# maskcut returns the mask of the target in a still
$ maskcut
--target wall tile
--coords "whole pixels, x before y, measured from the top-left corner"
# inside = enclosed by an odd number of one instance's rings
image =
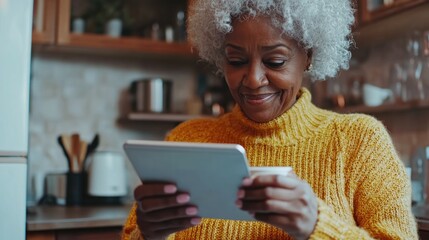
[[[70,54],[38,52],[33,54],[30,102],[31,107],[30,114],[29,180],[29,202],[33,203],[41,197],[42,181],[33,181],[46,173],[67,171],[67,162],[57,142],[58,135],[63,134],[80,133],[83,139],[89,142],[96,133],[100,134],[100,143],[99,150],[105,150],[122,151],[122,145],[126,139],[152,139],[159,140],[163,139],[167,131],[175,126],[171,123],[154,125],[145,122],[133,123],[133,127],[120,126],[116,122],[121,115],[130,110],[130,104],[123,96],[128,90],[130,83],[135,80],[155,76],[172,79],[174,100],[172,108],[177,111],[184,111],[187,98],[192,95],[195,79],[195,68],[192,61],[184,61],[141,59],[111,58]],[[138,178],[128,161],[127,163],[129,174],[129,200],[132,195],[132,190],[139,182]]]

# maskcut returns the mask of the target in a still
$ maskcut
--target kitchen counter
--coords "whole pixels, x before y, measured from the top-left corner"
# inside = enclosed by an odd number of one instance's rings
[[[75,207],[55,206],[38,206],[28,208],[27,215],[27,231],[33,231],[56,230],[66,229],[108,227],[122,227],[125,222],[131,208],[131,205],[124,205],[120,206],[79,206]],[[429,206],[413,206],[413,212],[417,219],[419,230],[424,231],[429,231]]]
[[[132,205],[122,205],[120,206],[78,206],[74,207],[64,206],[41,206],[29,207],[27,210],[27,231],[39,231],[52,230],[93,228],[104,227],[122,227],[125,222]]]

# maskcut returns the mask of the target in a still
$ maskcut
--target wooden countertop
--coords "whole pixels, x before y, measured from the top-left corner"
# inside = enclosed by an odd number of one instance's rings
[[[132,205],[113,206],[78,206],[74,207],[64,206],[41,206],[29,207],[27,210],[27,231],[39,231],[48,230],[67,229],[80,228],[113,227],[121,227],[125,222]]]
[[[27,213],[27,231],[37,231],[50,230],[82,228],[113,227],[122,227],[128,215],[132,205],[126,204],[128,205],[114,206],[79,206],[75,207],[57,206],[37,206],[28,208]],[[420,206],[413,206],[413,212],[417,220],[419,230],[429,231],[429,206],[420,205]]]

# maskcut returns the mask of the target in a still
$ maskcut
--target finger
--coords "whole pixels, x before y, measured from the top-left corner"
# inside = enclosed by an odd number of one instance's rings
[[[272,199],[285,201],[289,201],[297,199],[302,195],[302,191],[300,191],[297,189],[292,190],[283,188],[271,187],[265,187],[261,188],[251,188],[240,190],[238,194],[239,197],[242,196],[241,199],[244,200],[255,200]]]
[[[261,175],[254,178],[251,186],[249,187],[256,187],[267,186],[280,187],[289,189],[293,189],[297,187],[299,185],[300,181],[297,179],[292,177],[280,175]]]
[[[142,198],[139,203],[140,210],[144,213],[162,209],[178,206],[188,203],[190,201],[190,197],[189,194],[185,193],[179,193],[175,195],[170,195],[159,197]]]
[[[168,194],[173,194],[177,192],[177,187],[175,184],[169,183],[161,183],[145,182],[145,183],[135,188],[134,192],[134,196],[135,200],[139,201],[141,199],[147,197],[160,196]]]
[[[142,213],[142,217],[145,221],[150,222],[159,222],[171,220],[179,218],[193,217],[197,216],[198,212],[198,208],[195,206],[191,205],[187,205],[187,206],[176,207],[159,210],[146,213]]]
[[[251,186],[253,181],[253,178],[244,178],[242,181],[242,186],[244,187]]]
[[[161,222],[151,222],[141,221],[141,226],[144,226],[145,229],[150,229],[151,232],[163,231],[167,230],[176,229],[184,229],[197,225],[201,222],[201,218],[199,217],[188,217],[184,218],[180,218]]]
[[[241,201],[241,209],[247,211],[255,213],[266,213],[289,214],[299,214],[302,207],[299,201],[288,202],[269,199],[270,200],[254,201]]]

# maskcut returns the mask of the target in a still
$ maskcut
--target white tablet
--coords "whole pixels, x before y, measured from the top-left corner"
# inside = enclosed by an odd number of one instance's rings
[[[215,218],[237,220],[255,220],[252,216],[235,205],[238,190],[244,177],[249,177],[249,169],[244,148],[240,145],[234,144],[194,143],[177,142],[130,140],[124,144],[124,149],[128,157],[142,181],[168,181],[175,182],[180,190],[189,192],[191,196],[191,203],[197,205],[199,210],[199,216],[209,218]]]

